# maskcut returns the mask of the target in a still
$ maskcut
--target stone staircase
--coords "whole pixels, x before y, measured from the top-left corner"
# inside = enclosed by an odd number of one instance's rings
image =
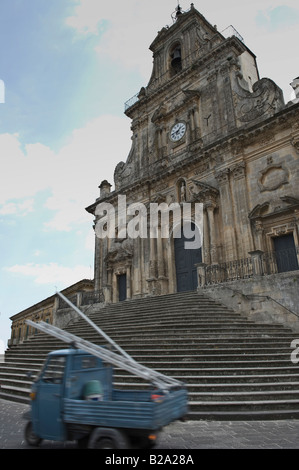
[[[299,366],[292,363],[290,357],[291,352],[290,343],[299,335],[284,327],[276,324],[267,325],[249,321],[245,315],[238,314],[203,295],[191,292],[133,300],[110,305],[100,310],[89,309],[89,316],[107,334],[138,361],[152,368],[185,382],[188,389],[190,404],[189,419],[214,419],[223,420],[252,419],[287,419],[299,417]],[[46,334],[39,333],[19,345],[11,347],[5,354],[5,363],[0,364],[0,398],[28,403],[28,398],[31,382],[40,369],[48,352],[55,349],[66,348],[65,344]],[[65,329],[96,344],[106,344],[97,332],[81,318]],[[115,388],[141,389],[146,386],[144,382],[124,371],[115,369]]]

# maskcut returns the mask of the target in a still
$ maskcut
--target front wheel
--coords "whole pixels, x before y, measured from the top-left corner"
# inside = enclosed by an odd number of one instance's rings
[[[31,446],[37,446],[42,442],[42,438],[39,437],[34,433],[32,423],[33,422],[29,421],[26,426],[25,429],[25,438],[27,443]]]

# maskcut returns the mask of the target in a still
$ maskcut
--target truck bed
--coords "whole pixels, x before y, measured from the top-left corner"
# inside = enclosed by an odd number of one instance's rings
[[[90,401],[66,398],[64,400],[64,422],[74,424],[78,423],[87,425],[129,429],[134,429],[157,430],[167,425],[172,422],[185,416],[187,412],[187,393],[185,389],[182,389],[168,392],[162,399],[152,400],[152,393],[156,394],[160,392],[146,391],[131,391],[113,390],[111,400],[97,401]]]

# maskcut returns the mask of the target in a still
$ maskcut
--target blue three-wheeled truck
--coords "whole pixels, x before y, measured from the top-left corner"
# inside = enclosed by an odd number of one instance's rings
[[[33,383],[30,395],[31,401],[31,411],[24,416],[28,421],[25,428],[25,438],[29,445],[38,446],[42,440],[67,441],[78,441],[78,447],[115,449],[148,448],[155,446],[157,436],[163,427],[176,420],[186,417],[188,404],[186,387],[180,382],[139,364],[115,343],[87,317],[59,292],[58,294],[118,350],[118,354],[107,348],[93,344],[65,331],[45,323],[35,323],[28,320],[27,323],[70,344],[71,348],[63,349],[49,353],[42,371]],[[113,366],[124,369],[148,381],[151,385],[145,390],[118,390],[113,388]]]

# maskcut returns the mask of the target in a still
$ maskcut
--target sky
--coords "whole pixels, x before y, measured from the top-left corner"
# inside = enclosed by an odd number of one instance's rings
[[[148,83],[152,69],[152,54],[148,48],[163,26],[172,24],[172,15],[177,5],[177,0],[117,0],[106,2],[99,0],[0,0],[0,309],[0,355],[6,347],[11,333],[10,317],[84,278],[93,279],[94,237],[92,216],[84,210],[99,196],[99,185],[105,178],[113,185],[113,171],[118,162],[126,160],[131,146],[130,120],[124,114],[124,103]],[[294,97],[289,83],[299,75],[298,50],[299,7],[297,0],[254,0],[250,2],[210,0],[193,4],[221,32],[231,25],[237,30],[250,50],[256,54],[260,77],[270,77],[283,90],[286,103]],[[179,3],[183,10],[189,10],[190,3],[184,0]]]

